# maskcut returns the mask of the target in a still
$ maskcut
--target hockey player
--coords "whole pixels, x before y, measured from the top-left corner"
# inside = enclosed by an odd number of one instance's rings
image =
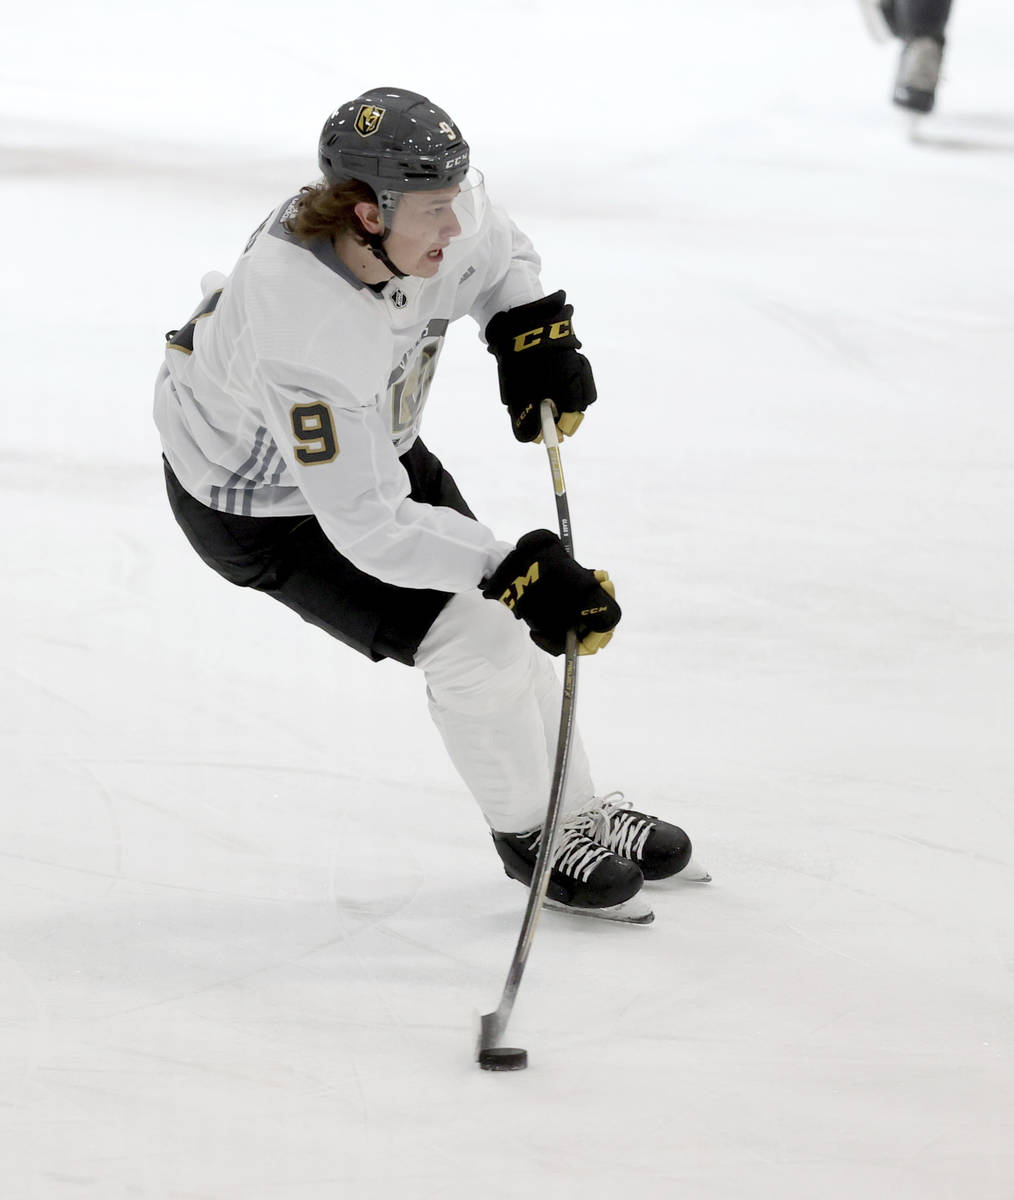
[[[934,107],[944,51],[946,26],[950,15],[951,0],[860,0],[872,32],[883,41],[892,36],[902,42],[892,99],[895,105],[917,114],[928,114]]]
[[[479,804],[509,876],[530,883],[550,784],[562,691],[549,656],[561,654],[568,629],[576,629],[582,654],[605,647],[621,616],[610,579],[569,559],[557,535],[540,529],[506,542],[475,518],[447,471],[419,437],[421,418],[448,324],[468,313],[477,323],[498,366],[500,395],[518,441],[539,440],[541,399],[552,399],[561,435],[573,435],[596,394],[592,372],[573,330],[564,291],[543,295],[539,259],[530,242],[503,213],[486,202],[482,175],[470,165],[469,147],[448,114],[420,95],[400,88],[378,88],[342,105],[326,121],[318,143],[322,180],[282,202],[254,232],[228,278],[206,278],[201,304],[185,325],[170,334],[156,385],[155,410],[172,513],[200,558],[229,582],[262,591],[341,642],[376,660],[388,657],[423,671],[431,713],[453,763]],[[608,910],[633,898],[646,878],[663,878],[687,869],[690,841],[679,828],[595,793],[585,752],[576,738],[548,895],[573,909]]]

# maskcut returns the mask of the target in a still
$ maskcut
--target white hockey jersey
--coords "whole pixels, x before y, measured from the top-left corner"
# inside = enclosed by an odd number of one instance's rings
[[[540,261],[531,243],[502,212],[489,205],[479,234],[449,244],[436,277],[391,280],[379,294],[348,271],[327,238],[305,243],[291,236],[282,223],[295,200],[286,200],[255,232],[221,291],[207,297],[190,321],[170,342],[155,388],[155,419],[168,462],[188,493],[213,509],[254,517],[313,514],[337,549],[363,571],[391,584],[456,592],[470,590],[493,571],[511,547],[483,525],[449,509],[411,501],[407,476],[398,459],[417,438],[425,401],[449,323],[469,313],[483,329],[495,313],[541,297]]]

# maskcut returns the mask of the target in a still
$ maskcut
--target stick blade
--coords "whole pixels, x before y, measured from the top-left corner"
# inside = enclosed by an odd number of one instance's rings
[[[503,1023],[499,1010],[489,1013],[483,1014],[479,1017],[477,1030],[475,1055],[477,1062],[483,1053],[496,1047],[503,1032]]]

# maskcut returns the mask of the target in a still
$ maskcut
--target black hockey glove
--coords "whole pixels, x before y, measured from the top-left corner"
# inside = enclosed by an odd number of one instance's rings
[[[571,322],[573,306],[566,303],[566,292],[558,291],[552,295],[497,314],[487,325],[485,335],[489,350],[497,359],[501,400],[509,410],[514,436],[521,442],[539,441],[541,437],[541,401],[550,399],[557,410],[557,427],[561,436],[574,434],[583,417],[584,411],[597,395],[591,367],[586,357],[577,352],[582,345],[574,334]]]
[[[483,595],[504,604],[529,625],[532,640],[550,654],[559,655],[564,652],[567,631],[573,627],[578,637],[580,654],[594,654],[608,643],[621,616],[621,610],[615,599],[615,589],[606,571],[593,571],[581,566],[568,555],[557,535],[543,529],[525,534],[483,587]]]

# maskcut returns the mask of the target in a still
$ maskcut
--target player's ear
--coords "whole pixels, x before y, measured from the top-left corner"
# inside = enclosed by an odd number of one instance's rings
[[[378,205],[365,201],[360,201],[355,206],[354,211],[366,232],[370,234],[378,234],[384,232],[384,226]]]

